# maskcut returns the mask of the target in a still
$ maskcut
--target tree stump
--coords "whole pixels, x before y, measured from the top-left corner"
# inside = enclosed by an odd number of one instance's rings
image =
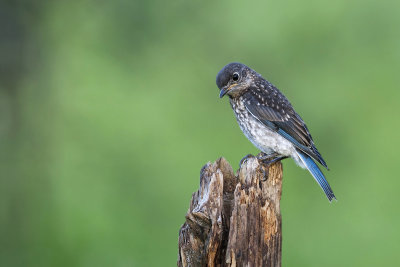
[[[181,228],[179,234],[179,251],[178,266],[281,266],[281,246],[282,242],[281,225],[280,202],[282,187],[282,164],[278,162],[271,165],[264,165],[254,156],[245,161],[235,175],[232,168],[224,158],[220,158],[216,162],[207,164],[202,168],[200,178],[200,187],[197,192],[193,193],[189,209],[186,215],[186,221]]]

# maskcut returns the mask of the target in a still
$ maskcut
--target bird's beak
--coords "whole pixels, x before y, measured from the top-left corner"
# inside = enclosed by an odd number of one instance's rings
[[[228,89],[227,88],[223,88],[220,90],[220,94],[219,97],[222,98],[228,91]]]
[[[220,91],[220,93],[219,97],[221,98],[226,94],[227,94],[230,89],[236,85],[238,84],[233,84],[228,87],[223,87]]]

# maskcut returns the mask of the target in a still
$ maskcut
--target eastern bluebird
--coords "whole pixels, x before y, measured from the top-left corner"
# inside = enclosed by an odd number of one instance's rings
[[[263,158],[276,157],[268,163],[278,161],[291,156],[297,164],[303,168],[307,168],[325,193],[329,201],[336,198],[331,188],[320,169],[314,161],[315,160],[328,169],[327,165],[315,146],[312,138],[307,127],[301,117],[297,114],[288,100],[277,88],[255,71],[243,64],[239,63],[230,63],[223,68],[218,74],[216,78],[216,83],[220,91],[221,98],[225,95],[229,96],[230,103],[236,117],[238,124],[245,135],[256,147],[266,154]]]

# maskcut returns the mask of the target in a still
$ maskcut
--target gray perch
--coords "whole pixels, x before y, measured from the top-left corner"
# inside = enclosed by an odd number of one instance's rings
[[[282,241],[280,203],[282,188],[282,164],[278,162],[268,166],[264,165],[255,158],[251,157],[245,161],[235,175],[232,168],[224,158],[220,158],[216,162],[207,164],[202,168],[200,178],[200,187],[198,191],[193,193],[189,209],[186,215],[186,220],[179,232],[179,247],[178,266],[281,266],[281,255]]]

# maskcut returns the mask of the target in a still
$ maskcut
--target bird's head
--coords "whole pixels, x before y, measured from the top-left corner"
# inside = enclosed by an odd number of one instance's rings
[[[244,64],[238,63],[229,63],[220,70],[216,78],[216,83],[220,91],[220,99],[226,94],[231,97],[235,97],[240,95],[246,91],[249,87],[252,81],[252,70]]]

